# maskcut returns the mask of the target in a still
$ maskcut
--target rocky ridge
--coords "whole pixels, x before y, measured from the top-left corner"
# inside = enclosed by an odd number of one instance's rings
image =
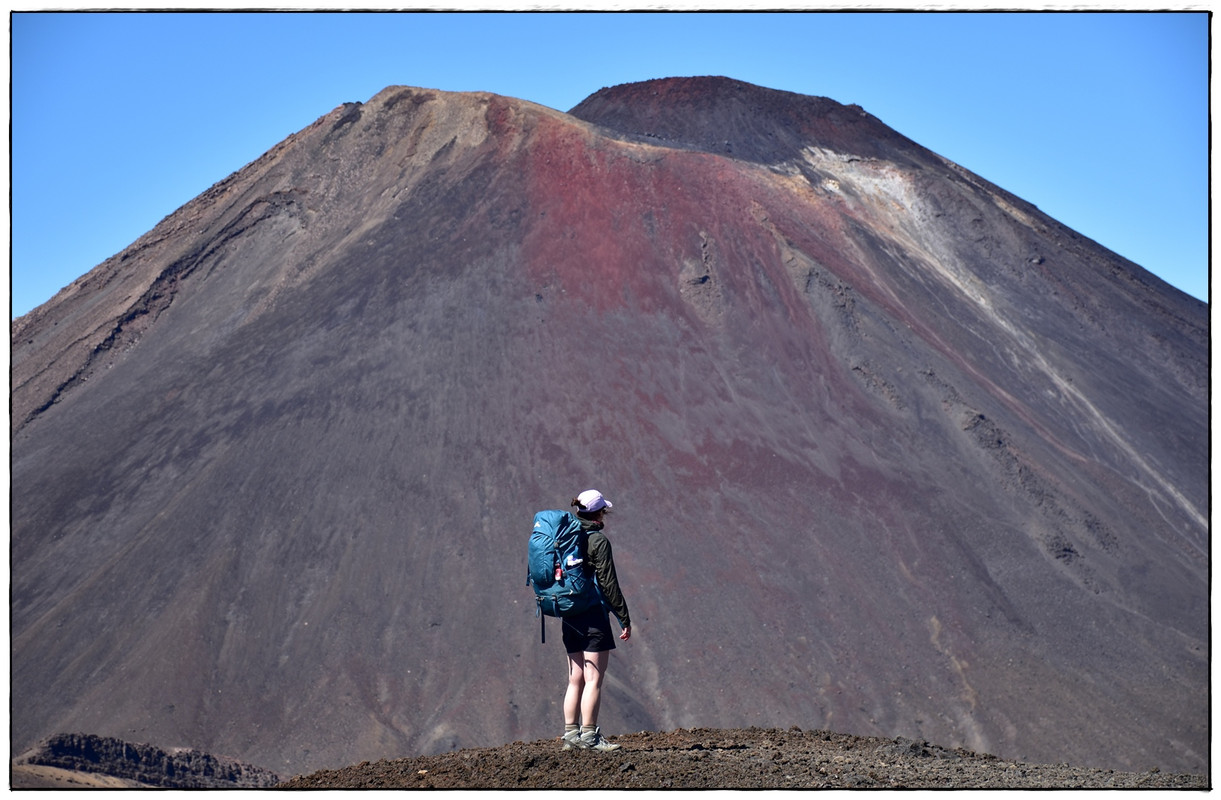
[[[168,752],[151,744],[131,743],[114,738],[78,733],[61,733],[47,738],[32,751],[18,760],[19,764],[51,767],[63,770],[109,776],[135,785],[165,788],[264,788],[277,784],[281,778],[268,770],[231,759],[218,757],[192,749],[176,749]]]
[[[651,789],[1016,788],[1209,788],[1205,776],[1172,774],[1153,767],[1140,773],[1076,767],[1066,764],[1033,764],[1014,762],[960,748],[950,750],[918,739],[859,737],[820,730],[750,728],[732,730],[699,728],[660,732],[642,732],[609,738],[622,748],[604,753],[560,749],[558,738],[508,744],[501,747],[468,749],[432,756],[364,762],[346,768],[293,777],[281,787],[297,789],[511,789],[516,788]]]

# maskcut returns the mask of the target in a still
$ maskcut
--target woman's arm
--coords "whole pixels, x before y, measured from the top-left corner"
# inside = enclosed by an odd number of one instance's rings
[[[607,537],[602,532],[592,532],[587,539],[588,554],[593,566],[599,589],[624,630],[630,628],[630,616],[627,604],[618,583],[611,546]],[[627,639],[626,635],[620,638]]]

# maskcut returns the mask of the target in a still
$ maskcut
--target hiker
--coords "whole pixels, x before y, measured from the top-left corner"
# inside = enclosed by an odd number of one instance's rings
[[[603,603],[575,616],[562,618],[562,636],[568,659],[568,683],[563,706],[565,726],[563,749],[581,748],[605,751],[617,749],[621,746],[603,739],[597,723],[601,691],[611,651],[615,646],[608,610],[613,611],[621,628],[619,639],[627,641],[631,635],[629,611],[617,580],[611,545],[602,530],[604,517],[613,507],[598,490],[586,490],[572,501],[582,529],[586,534],[586,553],[585,568],[594,575]]]

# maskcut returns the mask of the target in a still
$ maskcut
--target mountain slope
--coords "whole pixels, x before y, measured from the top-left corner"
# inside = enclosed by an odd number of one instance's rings
[[[870,735],[918,737],[1015,759],[1199,772],[1207,761],[1207,307],[853,108],[720,79],[676,79],[602,90],[567,115],[506,97],[391,87],[364,104],[343,105],[177,211],[139,240],[13,325],[13,738],[19,748],[60,729],[218,752],[286,774],[357,761],[548,736],[558,724],[564,671],[557,635],[542,647],[524,574],[525,527],[534,512],[596,485],[617,505],[609,528],[636,635],[613,656],[601,725],[608,731],[793,724]]]

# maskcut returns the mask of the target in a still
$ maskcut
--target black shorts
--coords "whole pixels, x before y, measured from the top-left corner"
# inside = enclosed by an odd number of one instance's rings
[[[567,653],[593,652],[609,651],[616,648],[608,611],[599,605],[576,616],[562,618],[562,638]]]

